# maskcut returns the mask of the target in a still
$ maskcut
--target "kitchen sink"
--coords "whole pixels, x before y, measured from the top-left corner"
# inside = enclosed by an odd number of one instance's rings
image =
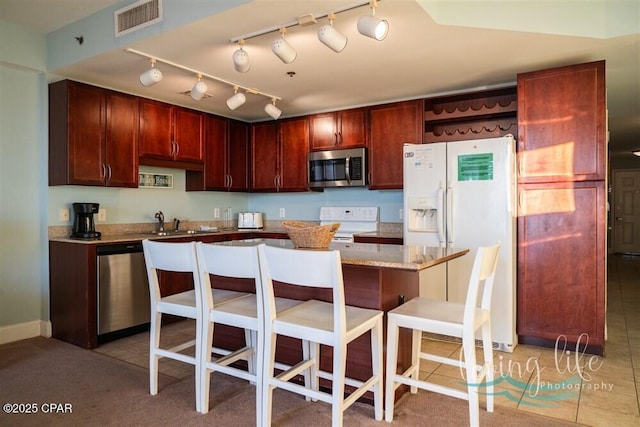
[[[190,235],[208,233],[215,233],[219,231],[217,230],[170,230],[166,231],[151,231],[150,234],[157,236],[171,236]]]

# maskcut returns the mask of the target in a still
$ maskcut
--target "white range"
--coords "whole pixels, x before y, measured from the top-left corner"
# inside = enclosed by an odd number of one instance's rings
[[[320,211],[320,225],[324,225],[339,222],[341,225],[338,231],[335,235],[333,241],[344,242],[354,242],[354,234],[359,233],[377,231],[379,224],[379,207],[340,207],[322,207]]]

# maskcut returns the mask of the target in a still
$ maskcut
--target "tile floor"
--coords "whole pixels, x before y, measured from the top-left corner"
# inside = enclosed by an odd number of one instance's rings
[[[494,362],[496,371],[515,381],[503,382],[496,386],[496,404],[590,426],[640,426],[640,257],[626,256],[610,256],[608,267],[608,338],[605,348],[605,358],[592,358],[586,354],[581,360],[581,376],[576,371],[576,362],[571,358],[571,373],[566,368],[568,359],[557,357],[554,350],[531,346],[519,345],[512,354],[495,351]],[[101,345],[96,351],[148,368],[148,333],[143,333]],[[459,369],[427,362],[421,368],[423,377],[429,376],[431,381],[462,388]],[[169,343],[181,337],[192,337],[194,333],[194,324],[187,321],[173,324],[163,329],[162,343]],[[193,374],[193,367],[173,360],[161,359],[159,369],[165,374],[179,379]],[[422,343],[426,350],[443,355],[459,355],[460,344],[424,338]]]

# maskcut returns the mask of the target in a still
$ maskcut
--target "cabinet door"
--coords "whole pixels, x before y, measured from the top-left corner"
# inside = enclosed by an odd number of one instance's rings
[[[280,122],[280,137],[281,141],[279,171],[280,176],[279,191],[304,191],[308,190],[307,168],[307,155],[309,148],[309,128],[307,118],[300,118]]]
[[[168,104],[141,98],[139,101],[140,121],[139,154],[141,158],[162,159],[169,160],[173,160],[172,129],[172,106]]]
[[[204,169],[205,179],[205,190],[225,190],[227,186],[226,171],[227,145],[227,132],[228,120],[218,117],[207,115],[204,120],[205,122],[204,126],[205,156],[205,165]],[[188,177],[191,172],[187,172]]]
[[[338,148],[347,148],[366,147],[366,109],[362,108],[358,109],[353,109],[340,111],[337,118],[338,140]]]
[[[68,179],[66,184],[89,185],[104,185],[105,171],[104,166],[106,162],[105,155],[105,90],[100,88],[68,81],[68,112],[65,120],[68,124],[68,141],[64,142],[68,144]]]
[[[262,123],[252,125],[251,156],[251,191],[277,191],[278,165],[278,124],[274,122]]]
[[[408,143],[422,143],[422,100],[417,100],[383,105],[370,108],[369,162],[369,189],[403,189],[403,144]]]
[[[138,187],[138,126],[139,122],[138,111],[138,98],[132,96],[111,91],[106,91],[106,155],[107,185],[118,187]]]
[[[544,184],[524,184],[519,186],[517,326],[518,335],[527,338],[539,338],[553,342],[561,335],[566,336],[569,342],[577,342],[581,334],[588,334],[589,344],[604,345],[605,280],[606,234],[605,215],[606,194],[603,180],[587,182]]]
[[[228,169],[227,173],[229,190],[233,191],[242,192],[248,191],[249,185],[248,171],[249,155],[249,128],[247,124],[237,121],[232,120],[229,124],[228,153],[228,157],[227,161]]]
[[[202,126],[203,114],[196,111],[178,107],[174,107],[173,118],[173,160],[199,163],[203,162]]]
[[[544,182],[598,180],[605,178],[606,161],[605,157],[606,129],[605,61],[596,62],[527,73],[518,75],[518,136],[519,182]]]
[[[338,136],[336,126],[336,113],[328,113],[312,115],[309,119],[310,133],[310,144],[311,150],[324,150],[337,148],[338,140]]]

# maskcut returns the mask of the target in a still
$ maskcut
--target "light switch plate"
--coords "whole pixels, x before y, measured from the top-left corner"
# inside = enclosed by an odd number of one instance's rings
[[[106,209],[102,208],[100,208],[98,214],[98,221],[106,221],[106,217],[107,213],[106,214]]]

